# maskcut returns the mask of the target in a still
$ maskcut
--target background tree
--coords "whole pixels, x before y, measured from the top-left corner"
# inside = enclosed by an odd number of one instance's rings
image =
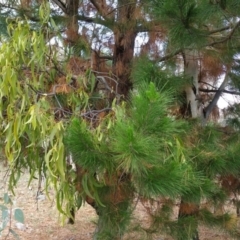
[[[237,156],[238,142],[238,103],[231,109],[236,115],[228,120],[234,124],[232,128],[226,129],[208,121],[210,115],[218,117],[217,102],[223,92],[238,94],[239,63],[238,59],[239,39],[238,1],[178,1],[130,1],[64,1],[45,1],[1,1],[1,43],[0,62],[1,68],[0,95],[2,100],[0,104],[2,125],[1,130],[2,143],[11,169],[10,189],[16,184],[22,168],[28,167],[30,171],[30,181],[37,174],[46,176],[46,190],[51,182],[56,190],[57,205],[60,212],[74,218],[74,208],[79,208],[85,200],[95,208],[99,216],[95,239],[120,239],[127,230],[134,208],[134,201],[153,202],[163,198],[165,202],[152,211],[148,212],[152,219],[152,224],[146,232],[164,231],[177,239],[198,239],[197,228],[198,224],[219,225],[236,237],[240,236],[234,225],[226,224],[234,219],[228,214],[217,215],[204,208],[203,202],[221,206],[226,200],[230,189],[225,190],[229,179],[238,180],[240,164]],[[171,215],[174,205],[180,203],[178,220],[174,220]],[[136,49],[137,37],[141,37],[143,42]],[[72,159],[76,166],[76,170],[68,163]],[[223,82],[219,82],[220,77],[224,77]]]

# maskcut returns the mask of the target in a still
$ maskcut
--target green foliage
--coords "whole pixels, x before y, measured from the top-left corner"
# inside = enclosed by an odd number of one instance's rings
[[[192,47],[197,48],[207,42],[206,41],[206,34],[205,30],[199,27],[202,23],[202,13],[199,6],[197,5],[196,1],[191,0],[183,1],[179,1],[160,1],[163,3],[155,5],[157,1],[152,1],[154,5],[153,9],[155,16],[161,20],[167,27],[169,32],[169,40],[172,46],[179,48],[185,47],[186,48]]]
[[[126,202],[117,203],[115,206],[111,203],[105,204],[105,206],[99,208],[99,213],[100,217],[98,221],[98,225],[99,231],[96,233],[97,239],[101,240],[108,239],[113,239],[117,237],[122,237],[125,233],[132,217],[132,210],[130,206],[129,205],[130,201],[124,201]]]
[[[102,167],[101,164],[105,164],[104,161],[101,161],[101,157],[100,152],[97,148],[98,148],[96,138],[95,140],[87,126],[86,122],[82,121],[77,120],[79,119],[73,119],[70,126],[69,126],[66,137],[66,143],[76,163],[81,166],[87,169],[92,169],[93,174],[99,167],[103,169],[104,165]]]
[[[16,209],[12,209],[12,201],[8,193],[4,193],[3,200],[3,204],[0,205],[1,215],[2,216],[1,220],[0,233],[0,237],[3,230],[8,229],[8,235],[11,233],[14,237],[16,239],[20,239],[17,233],[12,229],[12,224],[11,226],[12,221],[12,217],[18,222],[23,224],[24,222],[24,215],[22,210],[17,208]],[[9,224],[10,222],[10,226],[6,226]],[[11,213],[14,212],[14,214]]]
[[[197,152],[197,147],[203,148],[200,136],[205,137],[208,132],[207,138],[209,150],[218,144],[219,136],[210,133],[208,128],[205,129],[206,133],[199,131],[200,135],[196,139],[196,145],[192,142],[195,148],[182,143],[179,139],[186,130],[184,122],[177,122],[170,116],[168,116],[168,107],[171,102],[171,95],[166,91],[159,91],[154,83],[150,82],[140,86],[132,94],[129,104],[124,108],[119,106],[115,108],[115,120],[111,127],[107,128],[108,124],[99,126],[104,133],[100,141],[95,135],[97,130],[91,129],[86,122],[73,119],[67,130],[66,138],[65,142],[73,157],[75,163],[82,167],[85,171],[82,176],[83,189],[82,196],[90,196],[96,200],[100,214],[98,225],[100,228],[98,235],[100,239],[111,239],[118,225],[118,234],[124,232],[131,213],[131,199],[123,198],[126,204],[121,211],[121,204],[116,208],[117,214],[111,209],[111,200],[108,198],[110,193],[116,191],[115,186],[108,183],[113,181],[120,170],[123,175],[130,176],[131,181],[126,180],[129,187],[124,186],[129,198],[131,192],[148,199],[160,197],[175,199],[179,197],[189,202],[199,203],[203,199],[213,199],[222,195],[222,191],[213,179],[222,170],[213,165],[206,169],[201,167],[201,160],[200,156],[205,157],[203,151],[193,157],[199,159],[199,163],[192,159],[191,153]],[[182,222],[192,231],[183,233],[183,238],[195,233],[194,226],[195,228],[198,220],[191,217],[195,223],[187,219],[181,221],[173,224],[171,228],[176,228],[173,232],[182,226]],[[214,158],[218,159],[217,151],[213,154]],[[111,214],[121,217],[112,219]],[[97,177],[93,177],[93,173],[97,173]],[[122,223],[120,219],[125,219]],[[87,184],[84,182],[89,179]],[[95,184],[97,187],[91,187]],[[108,176],[106,180],[106,172]],[[111,225],[108,221],[112,221]]]
[[[73,201],[72,191],[71,186],[67,185],[66,170],[65,151],[63,141],[64,122],[60,121],[56,122],[53,115],[51,102],[45,95],[37,99],[36,94],[32,89],[37,89],[42,88],[43,92],[48,92],[48,85],[46,85],[47,71],[44,75],[48,65],[50,50],[46,45],[43,33],[31,30],[27,22],[21,21],[14,23],[10,23],[8,27],[8,31],[11,37],[9,41],[2,43],[0,50],[0,66],[1,71],[0,84],[0,95],[1,101],[0,105],[1,119],[1,137],[5,144],[5,153],[11,168],[10,183],[10,188],[12,190],[21,174],[22,168],[30,168],[30,181],[42,171],[47,178],[46,190],[51,182],[56,190],[62,191],[62,196],[57,199],[59,210],[63,213],[64,201]]]
[[[183,78],[180,73],[177,77],[175,73],[173,72],[177,69],[176,65],[173,66],[166,64],[160,66],[157,62],[152,61],[145,57],[142,57],[135,60],[135,63],[133,67],[132,74],[132,78],[134,82],[135,86],[141,85],[145,83],[153,82],[159,90],[166,91],[164,90],[169,91],[168,94],[172,93],[176,94],[176,92],[180,92],[183,90],[184,86],[187,82],[187,80]]]
[[[173,113],[173,108],[181,104],[183,92],[191,80],[180,72],[185,59],[170,58],[164,63],[142,57],[134,61],[132,72],[133,89],[122,103],[115,99],[112,103],[96,90],[97,79],[89,69],[81,76],[66,74],[66,59],[59,59],[58,51],[48,44],[52,36],[58,36],[60,40],[65,40],[60,31],[70,23],[56,12],[47,1],[41,7],[33,3],[34,11],[30,14],[24,9],[15,13],[26,17],[18,20],[14,18],[6,20],[6,14],[0,18],[0,34],[7,34],[9,39],[2,38],[0,49],[0,141],[4,143],[4,151],[10,167],[10,189],[13,190],[21,174],[22,169],[29,169],[30,175],[29,182],[43,173],[46,178],[46,192],[51,185],[56,190],[56,204],[59,211],[69,217],[73,208],[78,208],[91,199],[99,217],[96,239],[120,239],[127,230],[132,219],[134,198],[151,200],[160,198],[167,199],[171,204],[165,204],[151,215],[152,219],[149,229],[144,229],[147,233],[163,231],[177,239],[189,239],[195,236],[198,224],[202,223],[211,226],[224,226],[233,219],[228,215],[217,216],[204,209],[199,209],[199,213],[173,220],[170,216],[174,205],[180,200],[199,206],[203,200],[215,204],[222,204],[228,198],[219,183],[219,176],[232,175],[238,177],[240,168],[239,155],[238,119],[231,118],[235,133],[226,134],[221,127],[214,125],[203,127],[196,121],[180,120],[178,115]],[[162,0],[156,1],[147,1],[149,17],[164,28],[163,53],[181,49],[183,53],[187,50],[204,49],[198,54],[210,54],[212,59],[221,59],[220,63],[224,68],[236,54],[239,43],[230,36],[227,46],[222,44],[227,31],[220,30],[216,35],[214,29],[226,27],[226,21],[231,22],[239,6],[239,1],[233,0],[226,1]],[[75,55],[88,56],[93,39],[86,41],[80,38],[67,51],[69,56]],[[230,75],[233,88],[238,88],[239,65],[237,59]],[[24,218],[21,210],[17,209],[14,214],[15,220],[23,222]],[[6,207],[2,205],[2,217],[5,225],[9,215]],[[219,40],[221,48],[215,50],[215,44],[210,45],[210,51],[205,45]],[[98,109],[99,97],[106,103],[107,109]],[[137,20],[136,31],[141,31],[143,18]],[[76,171],[66,162],[66,158],[72,158]],[[113,21],[107,17],[104,21],[106,25],[112,27]],[[5,204],[11,204],[10,196],[4,195]],[[95,32],[109,33],[109,29],[103,28]],[[127,32],[129,26],[125,25],[118,30]],[[238,105],[235,105],[232,113],[239,113]],[[28,15],[33,21],[26,21]],[[86,16],[87,21],[95,21]],[[113,64],[119,59],[112,59]],[[57,81],[62,77],[63,83]],[[113,75],[109,70],[109,78]],[[237,37],[239,32],[235,28]],[[185,58],[182,53],[179,57]]]

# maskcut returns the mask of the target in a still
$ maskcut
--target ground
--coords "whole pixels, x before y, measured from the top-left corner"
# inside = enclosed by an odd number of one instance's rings
[[[78,211],[76,217],[76,223],[73,225],[66,224],[61,226],[60,218],[56,209],[54,199],[51,200],[43,195],[37,202],[36,195],[38,188],[38,181],[33,181],[28,187],[28,175],[26,172],[20,179],[15,192],[15,196],[11,195],[11,199],[13,200],[13,204],[12,209],[19,208],[23,211],[25,219],[25,224],[21,226],[17,226],[15,221],[12,220],[11,225],[12,229],[16,232],[21,240],[91,240],[93,236],[95,228],[94,222],[98,220],[94,210],[87,204]],[[215,229],[207,229],[201,226],[199,230],[201,240],[233,240]],[[6,168],[0,162],[0,204],[2,204],[2,198],[4,193],[7,192],[6,175]],[[137,206],[135,213],[138,219],[145,224],[147,224],[148,219],[145,213],[143,206],[139,203]],[[137,235],[130,235],[125,237],[124,240],[129,240],[127,239],[135,240],[150,239],[142,233]],[[11,234],[7,235],[8,231],[6,229],[0,237],[0,239],[5,239],[10,240],[15,239]],[[153,240],[173,240],[166,236],[154,236]],[[51,192],[49,196],[53,197],[55,193]]]

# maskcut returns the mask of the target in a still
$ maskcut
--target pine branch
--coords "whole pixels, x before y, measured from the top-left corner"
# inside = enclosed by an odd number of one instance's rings
[[[212,43],[206,45],[205,47],[210,46],[214,46],[214,45],[223,43],[231,39],[233,35],[237,29],[240,25],[240,20],[239,20],[234,27],[233,27],[228,36],[227,36],[221,40],[212,42]]]

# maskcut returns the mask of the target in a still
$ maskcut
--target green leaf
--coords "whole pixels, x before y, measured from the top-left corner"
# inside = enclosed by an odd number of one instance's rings
[[[12,204],[11,198],[9,197],[8,193],[4,193],[4,197],[3,197],[5,205],[6,204]]]
[[[57,177],[53,172],[53,170],[51,166],[50,167],[50,163],[52,159],[53,150],[55,149],[50,149],[46,155],[45,154],[45,159],[46,165],[51,175],[55,178],[57,178]]]
[[[24,215],[22,210],[20,209],[15,209],[14,214],[14,216],[15,220],[21,223],[24,223]]]
[[[58,158],[56,159],[58,159],[57,163],[58,165],[58,169],[60,174],[63,178],[64,180],[65,176],[65,165],[64,150],[64,146],[62,143],[58,145],[61,145],[57,148],[59,149],[58,154]]]
[[[4,205],[0,205],[0,210],[3,211],[7,210],[8,208]]]
[[[96,84],[96,80],[94,75],[92,73],[90,76],[91,84],[90,82],[91,90],[90,88],[91,93],[92,93]]]

